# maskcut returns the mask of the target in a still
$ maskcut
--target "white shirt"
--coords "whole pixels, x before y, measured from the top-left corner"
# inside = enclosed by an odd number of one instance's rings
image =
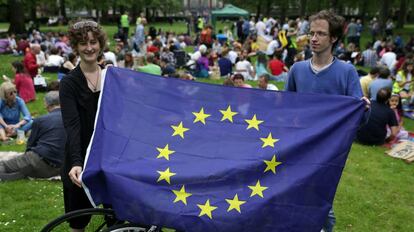
[[[227,58],[233,63],[231,64],[235,64],[236,60],[238,56],[237,52],[236,52],[232,50],[230,50],[227,56]]]
[[[105,52],[104,55],[104,59],[112,62],[115,67],[119,66],[117,64],[116,56],[113,52],[109,51],[107,52]]]
[[[266,90],[267,88],[267,90],[278,91],[277,85],[276,87],[274,84],[268,83],[267,86]]]
[[[265,35],[266,28],[266,24],[262,21],[258,21],[256,24],[256,27],[257,35]]]
[[[36,63],[39,65],[44,65],[46,63],[46,59],[45,54],[43,51],[40,51],[40,53],[36,55]]]
[[[252,76],[251,78],[250,72],[252,69],[251,63],[249,61],[245,60],[244,60],[236,63],[235,68],[235,73],[239,73],[242,74],[245,80],[252,80],[253,78]]]
[[[385,53],[384,53],[380,61],[380,63],[386,65],[390,71],[393,71],[394,69],[394,67],[397,62],[396,58],[396,54],[393,52],[387,52]]]
[[[405,81],[411,81],[412,79],[412,75],[413,74],[410,73],[406,74],[406,78]],[[403,79],[401,75],[399,74],[397,74],[396,77],[396,81],[399,82],[403,81]],[[403,88],[403,89],[408,90],[410,90],[410,87],[411,83],[408,83],[404,85]]]
[[[64,59],[63,57],[59,55],[51,54],[47,59],[45,66],[59,66],[63,64],[64,63]]]
[[[268,44],[266,52],[266,55],[272,56],[270,55],[273,55],[276,49],[280,47],[278,46],[280,46],[278,41],[277,40],[273,40]]]

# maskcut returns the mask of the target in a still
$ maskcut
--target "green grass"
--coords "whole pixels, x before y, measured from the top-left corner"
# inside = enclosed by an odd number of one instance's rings
[[[383,147],[365,146],[354,144],[349,155],[335,198],[334,207],[337,220],[336,231],[382,231],[386,232],[393,231],[414,231],[414,224],[412,220],[414,216],[414,202],[413,185],[414,181],[413,166],[387,156],[383,153],[387,150]],[[14,182],[0,183],[0,231],[38,231],[49,221],[63,213],[63,201],[61,183],[52,181],[36,181],[23,180]],[[0,58],[0,75],[5,74],[12,78],[11,62],[22,58],[3,54]],[[38,92],[36,101],[27,105],[34,116],[45,114],[42,101],[44,94]],[[24,151],[25,147],[16,145],[6,146],[2,145],[0,150]],[[405,119],[405,126],[407,130],[414,131],[414,121]],[[105,26],[111,36],[117,29],[113,26]],[[202,81],[215,84],[221,84],[222,80],[212,80],[208,79]],[[57,78],[55,74],[45,74],[49,81]],[[276,83],[279,88],[283,89],[283,83]],[[255,82],[248,83],[256,86]]]

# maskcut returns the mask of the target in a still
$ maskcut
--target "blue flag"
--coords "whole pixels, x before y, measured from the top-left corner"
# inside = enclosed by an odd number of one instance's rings
[[[94,204],[111,204],[120,219],[142,224],[163,226],[184,231],[320,231],[331,207],[339,180],[356,131],[363,115],[364,103],[360,100],[343,96],[292,93],[230,87],[167,78],[111,67],[107,71],[94,133],[82,178],[85,188]]]

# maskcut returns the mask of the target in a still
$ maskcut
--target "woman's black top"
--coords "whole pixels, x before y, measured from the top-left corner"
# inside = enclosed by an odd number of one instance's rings
[[[94,129],[94,122],[97,110],[99,97],[100,92],[92,92],[88,87],[87,81],[79,65],[63,78],[60,83],[60,100],[63,122],[67,135],[67,139],[65,149],[65,158],[62,170],[62,179],[64,183],[71,183],[68,174],[73,166],[83,166],[87,148]]]

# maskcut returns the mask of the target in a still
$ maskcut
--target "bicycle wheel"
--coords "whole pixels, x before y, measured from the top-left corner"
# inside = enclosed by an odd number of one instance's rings
[[[112,226],[102,231],[103,232],[153,232],[158,231],[156,227],[155,226],[149,227],[144,227],[140,225],[132,223],[124,223],[126,224],[121,224]]]
[[[116,219],[115,213],[112,209],[94,208],[89,209],[84,209],[70,212],[59,217],[48,223],[40,232],[61,232],[59,231],[65,232],[70,231],[69,221],[73,219],[77,219],[81,217],[89,217],[91,218],[89,223],[85,229],[86,232],[99,232],[111,226],[118,224],[122,224],[123,222]]]

